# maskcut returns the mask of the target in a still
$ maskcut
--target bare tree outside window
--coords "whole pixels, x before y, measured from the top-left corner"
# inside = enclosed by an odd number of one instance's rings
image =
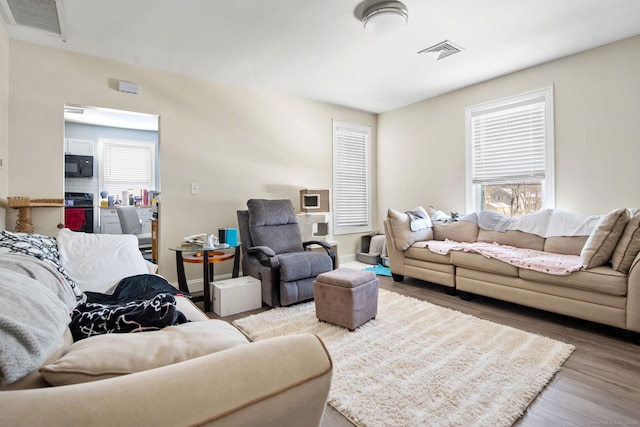
[[[537,211],[542,208],[542,187],[541,183],[510,183],[506,184],[482,184],[482,210],[494,210],[511,217],[516,217]]]

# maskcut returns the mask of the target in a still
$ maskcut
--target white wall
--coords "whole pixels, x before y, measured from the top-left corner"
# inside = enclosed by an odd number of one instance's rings
[[[389,207],[404,211],[419,205],[431,205],[447,212],[465,210],[465,106],[479,103],[544,87],[553,84],[555,101],[555,146],[556,208],[583,214],[601,214],[620,207],[640,208],[640,169],[637,162],[640,157],[640,36],[632,38],[538,66],[379,115],[378,122],[378,156],[380,160],[378,172],[378,219],[383,220]]]
[[[0,159],[2,159],[4,166],[0,168],[0,201],[5,200],[9,194],[8,179],[8,133],[9,85],[9,39],[2,21],[0,19]],[[0,227],[6,228],[6,211],[1,202],[0,203]]]
[[[337,106],[219,84],[160,71],[11,40],[9,149],[14,167],[10,169],[10,194],[44,198],[63,197],[63,107],[65,103],[102,107],[155,114],[160,117],[160,172],[161,176],[160,237],[160,272],[171,281],[175,281],[175,256],[167,247],[179,244],[183,237],[195,233],[216,231],[218,227],[237,227],[236,210],[245,208],[248,198],[290,198],[298,205],[300,188],[330,188],[332,179],[332,119],[376,127],[376,115]],[[56,235],[62,209],[40,209],[34,212],[35,232]],[[354,253],[358,235],[339,236],[339,252]],[[116,90],[118,79],[139,83],[140,95],[121,93]],[[200,183],[200,195],[190,195],[190,182]],[[216,267],[216,274],[228,272],[231,266],[226,263]],[[196,278],[199,270],[192,270]]]

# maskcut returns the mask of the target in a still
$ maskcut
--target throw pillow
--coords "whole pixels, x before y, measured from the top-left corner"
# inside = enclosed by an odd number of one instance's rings
[[[626,274],[629,272],[634,259],[640,251],[640,212],[636,212],[627,224],[621,237],[613,253],[612,260],[612,267],[616,270]]]
[[[82,292],[71,278],[60,262],[58,246],[56,239],[52,237],[33,233],[16,233],[3,230],[0,233],[0,253],[18,253],[31,256],[50,263],[58,270],[69,283],[78,301],[82,301],[85,298]]]
[[[432,228],[426,228],[416,231],[411,231],[411,221],[408,214],[389,208],[388,211],[388,222],[397,248],[402,251],[408,249],[411,245],[417,241],[430,240],[433,238],[433,233]],[[414,209],[414,211],[419,210],[425,211],[421,206]]]
[[[169,365],[213,353],[248,343],[247,339],[226,321],[212,319],[168,327],[158,331],[124,334],[108,334],[91,337],[74,343],[63,357],[52,363],[41,367],[40,371],[45,381],[54,386],[80,383],[106,379]]]
[[[116,235],[75,232],[68,229],[61,229],[57,238],[60,255],[60,262],[82,291],[88,291],[106,293],[123,278],[136,275],[148,273],[146,263],[138,247],[138,239],[132,234]]]
[[[602,217],[598,224],[589,237],[582,250],[580,255],[583,263],[583,268],[588,269],[603,265],[610,261],[615,248],[629,220],[629,214],[627,210],[622,208],[613,211]]]

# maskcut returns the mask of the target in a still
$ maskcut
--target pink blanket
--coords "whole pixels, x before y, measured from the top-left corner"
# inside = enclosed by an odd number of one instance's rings
[[[431,240],[427,242],[428,249],[437,254],[445,255],[454,250],[477,253],[482,255],[487,258],[494,258],[520,268],[529,269],[549,274],[560,275],[567,275],[575,271],[582,269],[582,261],[580,256],[574,255],[566,255],[528,249],[518,248],[510,246],[493,243],[473,242],[475,243],[463,243],[450,240],[440,241]]]

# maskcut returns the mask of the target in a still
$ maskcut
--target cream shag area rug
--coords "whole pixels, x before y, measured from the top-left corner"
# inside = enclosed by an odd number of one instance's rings
[[[444,425],[510,426],[519,417],[574,350],[573,346],[544,337],[487,321],[449,309],[380,289],[377,317],[352,332],[340,327],[316,320],[314,302],[273,309],[232,322],[252,339],[257,340],[288,334],[307,332],[318,335],[324,342],[334,362],[334,375],[328,403],[358,426],[407,426]]]

